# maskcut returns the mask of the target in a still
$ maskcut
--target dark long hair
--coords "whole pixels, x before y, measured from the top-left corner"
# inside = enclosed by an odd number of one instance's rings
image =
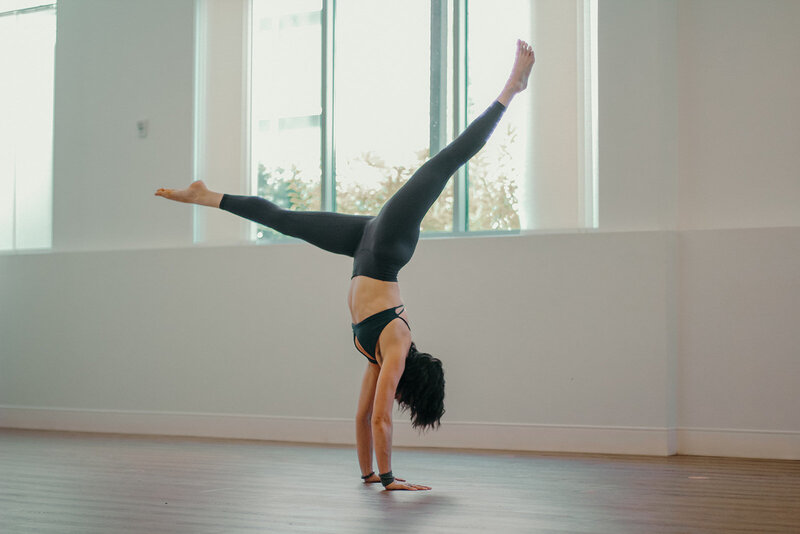
[[[444,413],[445,380],[441,361],[427,353],[418,352],[416,346],[412,342],[405,364],[405,369],[398,384],[396,391],[396,398],[403,412],[408,410],[411,415],[412,427],[421,431],[439,428],[440,420]]]

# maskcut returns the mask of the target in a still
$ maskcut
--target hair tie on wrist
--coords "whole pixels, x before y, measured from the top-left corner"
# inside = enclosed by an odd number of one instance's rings
[[[389,472],[382,474],[379,475],[382,485],[385,487],[389,485],[394,482],[395,479],[391,470]]]
[[[373,475],[375,474],[374,471],[373,471],[366,475],[364,475],[360,478],[365,481]]]

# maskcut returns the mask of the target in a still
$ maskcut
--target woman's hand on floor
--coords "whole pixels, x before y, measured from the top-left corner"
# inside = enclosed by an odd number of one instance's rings
[[[364,483],[379,483],[381,482],[380,477],[376,474],[373,473],[368,479],[364,480]],[[404,482],[407,480],[404,479],[395,477],[396,482],[397,481]]]
[[[395,481],[385,487],[385,490],[390,491],[401,490],[410,491],[431,490],[431,487],[426,486],[422,485],[418,485],[409,483],[400,479],[395,478]]]

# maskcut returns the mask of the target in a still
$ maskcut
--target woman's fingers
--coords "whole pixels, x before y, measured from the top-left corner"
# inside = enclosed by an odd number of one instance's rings
[[[389,491],[394,491],[398,490],[403,491],[420,491],[429,490],[432,488],[427,486],[407,483],[402,483],[395,479],[396,480],[385,488]]]

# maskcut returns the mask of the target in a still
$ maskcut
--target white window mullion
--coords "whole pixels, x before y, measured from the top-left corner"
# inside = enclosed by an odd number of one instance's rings
[[[335,20],[336,4],[335,0],[323,0],[322,11],[322,17],[321,104],[322,109],[321,120],[321,164],[322,168],[321,203],[323,211],[336,211],[336,206],[334,129],[334,66]]]
[[[439,152],[447,143],[447,107],[448,103],[447,92],[448,82],[447,78],[448,48],[448,0],[431,0],[431,36],[430,59],[430,151],[431,157]]]
[[[454,0],[453,11],[454,20],[453,73],[454,78],[452,99],[453,103],[453,117],[454,121],[453,132],[454,137],[460,134],[467,126],[467,106],[468,102],[467,87],[467,21],[467,0]],[[453,229],[454,233],[463,233],[468,231],[468,193],[467,189],[468,177],[468,166],[461,167],[454,177],[454,198]]]

